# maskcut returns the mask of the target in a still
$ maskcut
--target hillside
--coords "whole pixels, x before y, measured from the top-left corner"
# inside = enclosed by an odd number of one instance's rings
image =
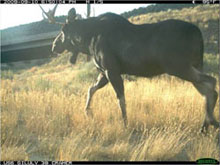
[[[174,10],[180,10],[184,8],[186,8],[195,7],[199,5],[191,4],[154,4],[156,5],[152,5],[145,7],[141,7],[137,9],[135,9],[131,11],[125,12],[121,14],[123,17],[128,18],[135,16],[141,15],[143,14],[154,13],[163,11]]]
[[[129,124],[127,129],[124,129],[120,111],[117,103],[116,96],[111,85],[109,84],[94,95],[91,108],[95,117],[91,118],[86,117],[84,109],[86,101],[87,89],[94,83],[98,73],[95,68],[93,62],[85,63],[78,58],[76,65],[71,65],[68,61],[71,55],[65,53],[60,56],[41,66],[33,66],[28,69],[21,70],[17,62],[13,67],[1,72],[1,150],[1,160],[42,160],[83,161],[194,161],[202,157],[214,158],[219,160],[219,154],[218,131],[210,127],[209,131],[206,135],[199,133],[204,117],[204,100],[191,83],[181,81],[177,78],[165,75],[152,79],[136,78],[132,81],[126,79],[124,82],[127,105],[128,119]],[[205,54],[205,72],[218,77],[218,56],[209,55]],[[219,115],[219,104],[216,104],[214,115],[217,119]],[[26,62],[25,67],[29,66]],[[219,91],[218,85],[216,90]]]

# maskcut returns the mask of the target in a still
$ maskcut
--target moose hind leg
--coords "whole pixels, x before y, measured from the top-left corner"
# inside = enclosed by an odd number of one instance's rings
[[[202,131],[208,130],[207,129],[209,125],[213,125],[216,129],[217,128],[219,127],[219,123],[216,120],[213,115],[215,104],[216,106],[216,103],[218,95],[216,91],[215,92],[216,79],[212,77],[201,73],[199,76],[200,81],[198,82],[194,82],[193,84],[198,91],[204,96],[205,96],[206,102],[206,112],[205,119],[203,124]]]
[[[100,73],[97,79],[97,81],[94,85],[89,88],[87,98],[85,109],[87,115],[91,115],[92,117],[92,113],[93,112],[89,111],[89,107],[91,102],[92,97],[97,90],[105,86],[108,82],[108,81],[106,77],[103,73]]]
[[[127,127],[127,121],[126,106],[124,92],[124,86],[123,81],[120,74],[115,73],[111,72],[107,72],[107,76],[116,93],[118,101],[119,101],[119,105],[121,110],[124,123],[124,126]]]

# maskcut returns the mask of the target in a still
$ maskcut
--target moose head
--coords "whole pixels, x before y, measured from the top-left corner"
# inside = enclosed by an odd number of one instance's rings
[[[79,52],[78,48],[76,44],[73,40],[70,39],[69,34],[70,29],[69,25],[73,23],[76,19],[79,19],[79,17],[77,16],[75,8],[71,8],[68,13],[67,18],[65,23],[61,22],[57,22],[55,19],[55,14],[58,4],[51,10],[50,10],[47,12],[39,5],[43,13],[42,14],[45,19],[48,18],[48,22],[51,24],[53,24],[61,26],[61,30],[60,32],[54,40],[52,45],[52,49],[51,49],[54,55],[62,54],[65,50],[72,52],[73,55],[72,56],[70,60],[70,62],[74,64],[76,62],[77,56]]]

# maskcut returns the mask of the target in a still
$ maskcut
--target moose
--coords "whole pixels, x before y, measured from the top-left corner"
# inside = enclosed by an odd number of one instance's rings
[[[94,64],[100,72],[96,83],[89,88],[85,110],[88,115],[92,115],[90,105],[92,97],[96,91],[102,88],[109,82],[110,82],[116,94],[125,127],[127,126],[126,104],[125,100],[123,80],[121,75],[125,74],[151,78],[165,73],[169,75],[175,76],[181,79],[192,83],[193,85],[206,100],[206,109],[205,118],[202,127],[202,131],[208,130],[209,125],[213,125],[215,128],[219,128],[219,124],[213,115],[214,108],[217,100],[218,95],[215,89],[216,83],[216,79],[203,73],[203,61],[204,47],[202,34],[198,27],[190,23],[179,20],[171,19],[156,23],[136,25],[131,23],[126,19],[119,15],[111,13],[106,13],[99,16],[80,20],[75,19],[75,9],[70,9],[65,23],[56,22],[54,17],[57,4],[52,11],[48,12],[43,11],[47,16],[50,22],[56,24],[62,24],[62,28],[60,33],[53,42],[52,51],[57,54],[62,53],[65,49],[76,52],[84,52],[88,55],[93,57]],[[77,57],[76,53],[73,61],[74,62]]]

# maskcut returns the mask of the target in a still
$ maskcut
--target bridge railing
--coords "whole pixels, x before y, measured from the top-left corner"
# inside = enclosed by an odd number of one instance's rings
[[[19,38],[9,39],[1,39],[1,63],[25,60],[28,60],[42,58],[46,58],[50,56],[51,50],[51,46],[53,41],[59,32],[60,31],[53,31],[53,32],[37,34],[37,35],[24,36]]]
[[[12,40],[11,38],[10,40],[4,39],[1,42],[1,51],[3,52],[15,50],[31,48],[35,47],[39,47],[51,44],[53,39],[56,37],[59,32],[60,31],[53,31],[53,32],[37,34],[37,35],[24,36],[21,38],[15,38]]]

